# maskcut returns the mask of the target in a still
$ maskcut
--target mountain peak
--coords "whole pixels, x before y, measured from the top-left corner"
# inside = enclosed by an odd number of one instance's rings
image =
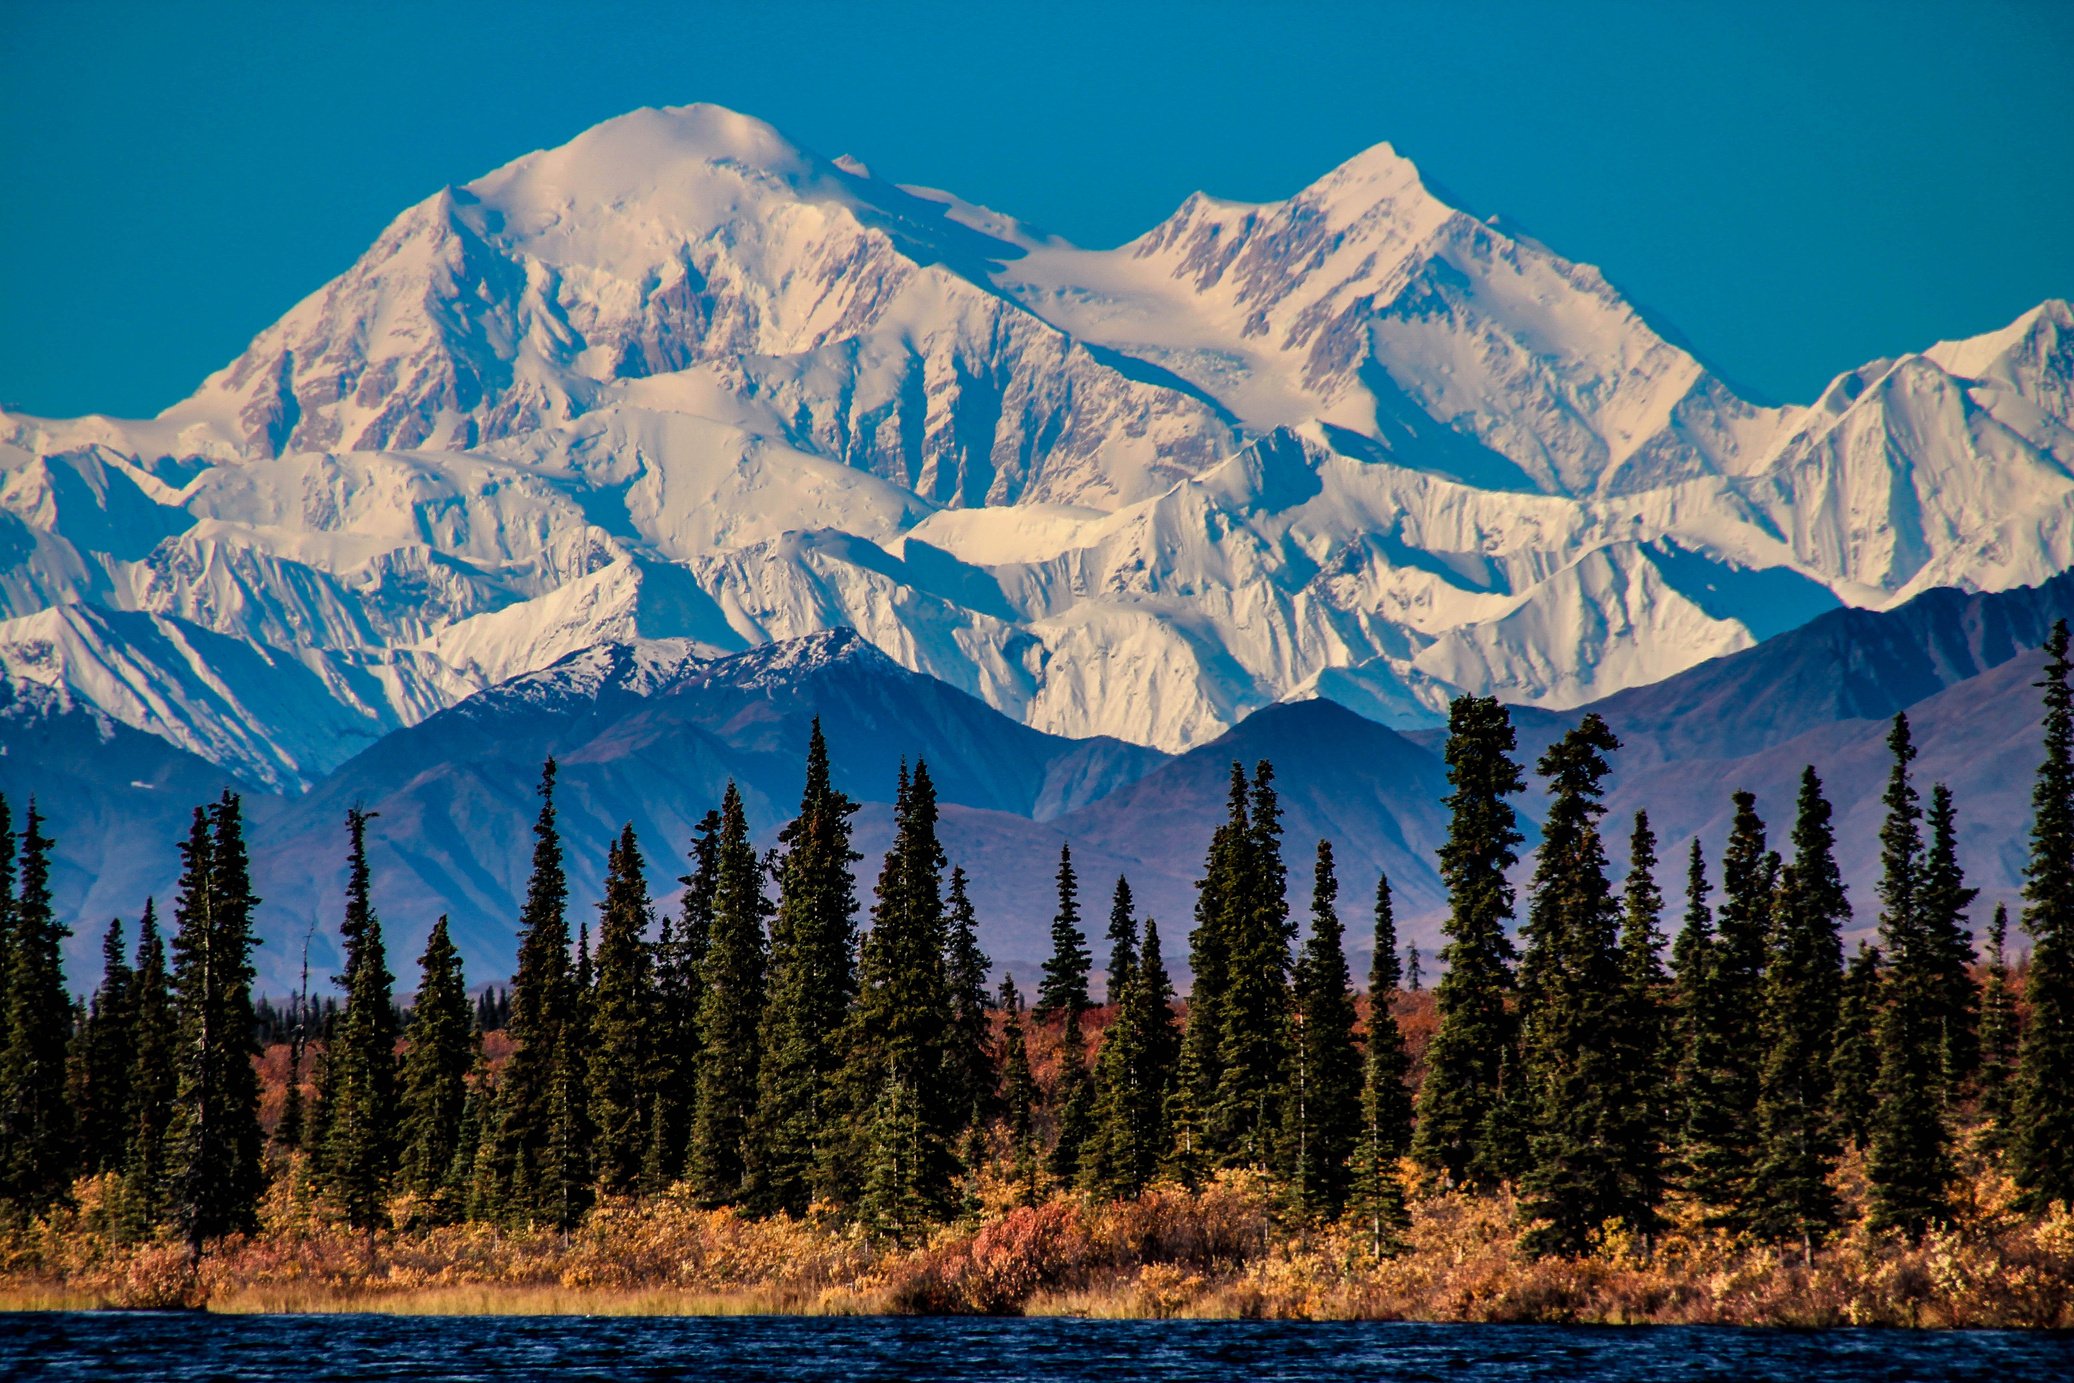
[[[1384,198],[1394,198],[1413,193],[1428,197],[1432,196],[1414,163],[1385,140],[1348,158],[1310,186],[1301,196],[1329,194],[1333,201],[1362,199],[1368,205]]]
[[[562,145],[528,154],[466,185],[464,192],[513,212],[529,206],[575,205],[596,215],[623,212],[628,201],[710,171],[726,170],[799,188],[832,176],[833,166],[795,145],[769,123],[716,105],[695,104],[668,108],[645,107],[601,123]]]

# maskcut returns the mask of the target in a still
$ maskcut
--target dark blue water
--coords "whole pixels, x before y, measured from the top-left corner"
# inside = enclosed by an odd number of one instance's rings
[[[1147,1383],[1151,1380],[1407,1380],[1465,1383],[1535,1380],[1778,1381],[1929,1380],[2074,1380],[2074,1336],[2007,1332],[1785,1331],[1731,1329],[922,1319],[231,1316],[108,1314],[0,1314],[0,1379],[278,1380],[294,1383],[346,1380],[692,1379],[837,1381],[959,1379],[1059,1379],[1106,1383]]]

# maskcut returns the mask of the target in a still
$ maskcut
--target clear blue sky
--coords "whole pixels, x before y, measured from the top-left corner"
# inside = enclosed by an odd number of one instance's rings
[[[1656,3],[1439,4],[991,3],[552,5],[417,6],[361,3],[182,6],[0,0],[0,401],[45,414],[153,412],[182,396],[293,302],[345,267],[404,205],[634,106],[711,100],[763,117],[820,153],[854,153],[896,180],[947,187],[1090,245],[1127,240],[1198,188],[1248,200],[1285,196],[1357,149],[1387,138],[1472,211],[1502,213],[1564,254],[1594,263],[1737,383],[1781,399],[1809,399],[1831,375],[1863,360],[1998,326],[2043,297],[2074,295],[2074,2]]]

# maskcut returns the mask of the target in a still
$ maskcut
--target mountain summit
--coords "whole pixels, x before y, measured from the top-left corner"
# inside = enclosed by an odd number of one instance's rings
[[[1999,589],[2042,580],[2074,562],[2074,313],[2054,300],[2000,331],[1849,370],[1808,407],[1745,402],[1589,267],[1447,205],[1389,145],[1365,151],[1282,203],[1241,204],[1198,194],[1134,242],[1082,250],[989,210],[800,149],[766,124],[710,105],[634,112],[408,208],[346,272],[305,299],[189,398],[152,420],[0,418],[0,669],[8,680],[164,739],[261,785],[298,790],[393,730],[595,644],[674,640],[699,659],[847,626],[888,656],[1052,735],[1105,735],[1174,750],[1210,742],[1259,706],[1320,690],[1398,726],[1428,723],[1455,689],[1559,708],[1661,678],[1842,605],[1884,609],[1932,587]]]

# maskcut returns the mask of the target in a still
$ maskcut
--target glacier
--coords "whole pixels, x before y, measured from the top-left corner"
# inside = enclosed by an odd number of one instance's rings
[[[1004,214],[802,149],[762,122],[711,105],[634,112],[407,208],[357,261],[157,419],[0,417],[0,676],[54,714],[84,711],[159,738],[270,791],[299,792],[375,742],[480,692],[599,644],[667,640],[706,658],[840,628],[1038,731],[1181,751],[1211,742],[1262,706],[1322,694],[1400,729],[1428,725],[1462,689],[1558,710],[1652,683],[1843,606],[1883,611],[1937,587],[1990,592],[2038,583],[2074,564],[2074,308],[2049,300],[1998,331],[1849,369],[1805,407],[1745,401],[1589,266],[1446,203],[1386,144],[1359,155],[1283,202],[1246,205],[1199,194],[1126,246],[1085,250]]]

